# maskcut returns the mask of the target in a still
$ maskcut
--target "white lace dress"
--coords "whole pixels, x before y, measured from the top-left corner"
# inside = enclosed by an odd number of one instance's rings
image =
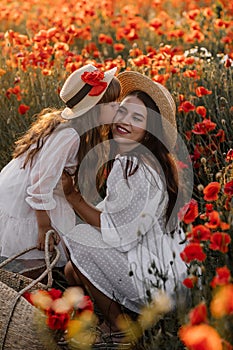
[[[52,134],[48,136],[43,147],[36,155],[31,168],[28,163],[24,170],[23,167],[25,155],[19,157],[11,160],[2,170],[0,174],[0,256],[9,257],[30,247],[36,245],[38,231],[35,210],[46,210],[51,219],[52,225],[58,232],[62,234],[72,229],[76,223],[75,215],[72,208],[66,200],[62,190],[61,176],[64,168],[71,173],[75,171],[77,164],[77,154],[80,140],[77,131],[69,127],[62,128],[58,127]],[[44,252],[38,250],[34,250],[20,257],[24,259],[40,259],[44,257]],[[62,265],[67,261],[62,251],[62,256],[58,265]]]
[[[161,289],[165,290],[171,295],[175,295],[175,288],[179,289],[186,274],[186,267],[180,257],[183,246],[179,244],[181,238],[178,232],[172,237],[165,233],[165,215],[168,199],[167,193],[157,172],[149,166],[140,165],[136,172],[125,180],[123,170],[127,158],[117,156],[107,182],[107,196],[97,207],[102,210],[101,219],[101,226],[99,230],[87,224],[79,224],[63,238],[70,251],[72,261],[83,274],[101,291],[108,297],[117,301],[132,311],[139,313],[141,308],[148,300],[147,295],[149,291],[153,294]]]

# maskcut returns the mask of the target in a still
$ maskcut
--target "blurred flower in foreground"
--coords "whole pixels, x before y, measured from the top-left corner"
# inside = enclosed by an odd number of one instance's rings
[[[216,275],[212,280],[210,284],[212,288],[215,288],[216,286],[228,284],[229,283],[231,278],[230,271],[227,267],[228,266],[222,266],[224,267],[217,268],[216,271]]]
[[[233,284],[228,284],[226,285],[220,287],[220,288],[215,294],[211,302],[210,307],[211,314],[216,318],[220,318],[226,315],[228,315],[233,314]]]
[[[82,346],[82,349],[90,348],[95,340],[95,336],[94,327],[96,326],[97,320],[93,312],[93,304],[89,296],[85,296],[82,289],[78,287],[69,287],[63,293],[59,290],[53,288],[47,291],[45,290],[38,290],[31,293],[27,292],[23,295],[30,303],[40,310],[43,317],[39,318],[54,332],[54,337],[58,340],[63,337],[65,339],[70,343],[75,343],[79,342],[79,346]]]
[[[195,307],[195,308],[190,311],[189,316],[191,325],[197,325],[201,323],[206,323],[207,321],[207,308],[204,302],[201,302],[200,304]]]
[[[165,314],[171,310],[172,304],[170,298],[165,293],[161,291],[154,298],[150,303],[141,310],[141,313],[137,320],[138,321],[134,321],[129,317],[125,315],[120,316],[117,321],[119,329],[125,333],[124,341],[132,343],[136,343],[139,338],[143,335],[144,331],[154,326]]]
[[[180,332],[179,330],[179,335],[181,339],[187,348],[187,349],[194,350],[223,350],[221,338],[217,331],[212,327],[208,325],[203,323],[204,324],[194,325],[188,325],[181,327]]]

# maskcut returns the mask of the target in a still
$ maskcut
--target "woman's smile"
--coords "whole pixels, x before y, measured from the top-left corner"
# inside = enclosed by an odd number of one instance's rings
[[[129,134],[130,132],[127,128],[122,126],[123,125],[116,124],[116,132],[117,132],[122,135]]]

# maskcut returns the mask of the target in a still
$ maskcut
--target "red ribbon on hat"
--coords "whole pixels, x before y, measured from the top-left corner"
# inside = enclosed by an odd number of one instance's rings
[[[107,86],[107,82],[101,81],[104,77],[104,73],[98,70],[98,69],[92,72],[85,72],[81,75],[81,79],[86,83],[94,87],[89,91],[88,95],[93,96],[97,96],[101,94],[105,89]]]

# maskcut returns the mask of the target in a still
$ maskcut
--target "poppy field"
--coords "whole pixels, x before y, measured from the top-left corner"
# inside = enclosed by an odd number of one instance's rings
[[[147,339],[143,344],[143,349],[233,350],[233,152],[233,2],[228,0],[183,0],[121,0],[117,1],[107,0],[39,0],[0,0],[0,97],[1,101],[0,118],[0,142],[1,146],[0,169],[10,160],[15,139],[24,133],[38,112],[45,107],[60,107],[64,105],[59,98],[59,91],[69,74],[83,65],[90,63],[101,69],[117,68],[117,74],[125,70],[134,70],[147,75],[155,81],[165,85],[172,94],[176,102],[178,131],[188,150],[192,162],[193,172],[193,190],[191,202],[187,203],[182,217],[182,225],[186,234],[187,243],[181,256],[187,267],[187,278],[182,282],[190,294],[189,308],[184,311],[176,310],[179,317],[179,326],[175,333],[164,327],[159,339],[153,332],[153,321],[157,319],[157,311],[151,308],[151,321],[147,325]],[[188,165],[178,160],[179,167],[183,169]],[[145,312],[148,317],[148,308]]]

